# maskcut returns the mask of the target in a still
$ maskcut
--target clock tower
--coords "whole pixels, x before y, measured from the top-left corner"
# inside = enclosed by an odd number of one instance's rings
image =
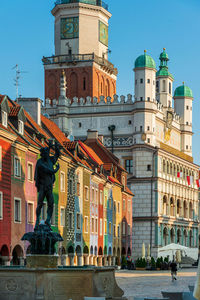
[[[63,69],[65,74],[67,83],[66,96],[71,99],[74,97],[85,98],[88,96],[98,98],[102,95],[106,97],[112,97],[116,92],[116,88],[117,70],[114,66],[108,59],[108,22],[111,16],[107,5],[100,0],[57,0],[51,14],[55,17],[55,35],[54,39],[55,47],[55,55],[48,57],[43,57],[43,61],[45,72],[45,97],[51,100],[56,99],[60,96],[60,79]]]

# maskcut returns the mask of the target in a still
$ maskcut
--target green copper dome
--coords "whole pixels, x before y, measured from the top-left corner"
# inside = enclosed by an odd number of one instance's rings
[[[174,79],[173,75],[168,71],[168,67],[167,62],[168,64],[169,59],[168,55],[165,50],[167,49],[163,48],[163,52],[161,53],[159,58],[160,60],[160,64],[159,69],[156,74],[157,77],[161,76],[164,77],[172,77],[170,78]]]
[[[151,68],[156,69],[156,65],[155,62],[152,57],[146,54],[146,50],[144,53],[144,54],[138,57],[135,62],[135,68]]]
[[[193,95],[192,90],[183,83],[183,85],[176,88],[174,95],[174,97],[186,97],[193,98]]]

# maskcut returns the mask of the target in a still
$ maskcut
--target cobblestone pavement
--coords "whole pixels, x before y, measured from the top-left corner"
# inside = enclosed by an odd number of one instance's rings
[[[170,271],[135,271],[121,270],[115,272],[116,280],[118,284],[124,291],[124,295],[130,300],[134,300],[134,297],[148,297],[146,296],[155,297],[161,297],[161,291],[189,291],[188,285],[193,285],[195,284],[197,269],[183,269],[178,271],[177,277],[177,281],[171,282],[171,275]]]

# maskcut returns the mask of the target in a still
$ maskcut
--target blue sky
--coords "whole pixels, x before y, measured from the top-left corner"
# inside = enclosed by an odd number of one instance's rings
[[[170,0],[166,1],[156,0],[134,0],[128,0],[124,1],[114,0],[106,0],[109,5],[109,10],[113,15],[110,21],[109,34],[109,48],[112,52],[110,55],[111,62],[115,64],[119,72],[117,84],[117,93],[125,95],[129,93],[134,94],[134,86],[133,69],[135,59],[147,48],[147,53],[154,58],[158,68],[159,64],[158,56],[161,52],[163,47],[165,47],[170,59],[169,66],[169,70],[175,76],[174,88],[181,85],[184,80],[185,84],[192,88],[194,96],[193,109],[193,129],[194,133],[193,142],[193,154],[195,159],[195,163],[200,163],[199,146],[200,148],[199,133],[200,126],[198,121],[200,114],[200,78],[199,74],[200,68],[200,58],[199,60],[200,46],[199,32],[200,26],[200,0]],[[12,67],[19,64],[21,70],[28,73],[23,73],[20,81],[19,94],[25,97],[37,97],[44,98],[44,79],[43,66],[41,60],[43,56],[51,56],[54,52],[54,19],[50,12],[55,2],[51,0],[11,0],[0,2],[0,35],[1,39],[0,78],[0,93],[9,95],[13,99],[15,99],[15,90],[14,81],[15,73]]]

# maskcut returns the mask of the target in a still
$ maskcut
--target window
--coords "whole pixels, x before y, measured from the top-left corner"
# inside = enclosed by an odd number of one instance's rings
[[[133,173],[133,160],[131,159],[127,159],[129,160],[125,160],[125,168],[128,173],[131,174]]]
[[[20,159],[17,157],[15,157],[14,160],[14,176],[17,177],[21,177],[21,170]]]
[[[150,131],[150,126],[147,126],[147,131]]]
[[[88,233],[88,219],[87,215],[84,219],[84,224],[85,226],[84,227],[85,233]]]
[[[85,92],[86,88],[86,78],[84,76],[83,81],[83,89]]]
[[[71,196],[73,193],[73,182],[71,178],[69,181],[69,190]]]
[[[158,94],[159,90],[159,81],[156,81],[156,91]]]
[[[89,190],[87,186],[85,186],[85,200],[87,200],[88,202],[89,198]]]
[[[98,234],[98,218],[95,218],[95,233]]]
[[[189,106],[186,106],[186,109],[189,110]]]
[[[24,122],[20,120],[18,122],[18,129],[19,133],[23,135],[24,133]]]
[[[68,226],[69,229],[73,229],[73,213],[71,212],[69,212]]]
[[[2,170],[2,146],[0,146],[0,170]]]
[[[98,190],[96,190],[95,193],[95,203],[98,204]]]
[[[61,192],[65,192],[65,174],[66,173],[62,172],[60,174],[60,188]]]
[[[147,141],[147,143],[150,143],[150,138],[148,138]]]
[[[100,217],[100,236],[102,236],[103,232],[102,223],[102,219]]]
[[[125,235],[126,233],[126,224],[123,220],[122,227],[122,234]]]
[[[186,121],[186,125],[189,125],[188,121],[187,123]]]
[[[21,199],[14,199],[14,222],[19,223],[21,222]]]
[[[120,225],[118,225],[117,228],[117,236],[120,237]]]
[[[116,200],[114,200],[114,212],[116,212]]]
[[[140,101],[143,101],[143,97],[140,97]]]
[[[147,83],[150,84],[150,79],[147,79]]]
[[[81,228],[81,217],[80,213],[77,213],[77,219],[76,222],[77,220],[76,224],[77,222],[76,226],[77,224],[77,229],[80,230]]]
[[[0,220],[4,219],[3,218],[3,194],[4,193],[0,192]]]
[[[112,225],[110,221],[109,223],[109,234],[111,234],[112,230]]]
[[[28,163],[28,181],[33,182],[33,164],[32,163]]]
[[[65,209],[66,208],[62,207],[60,209],[60,226],[63,226],[64,228],[65,224]]]
[[[140,132],[142,132],[143,128],[144,127],[140,126]]]
[[[147,97],[147,99],[150,103],[150,97]]]
[[[55,202],[53,208],[53,213],[51,219],[51,225],[54,226],[55,226]]]
[[[101,205],[104,203],[102,202],[103,198],[102,191],[100,191],[100,205]]]
[[[94,194],[95,196],[94,192],[94,188],[92,188],[92,197],[91,202],[95,202],[95,201]]]
[[[113,236],[116,237],[116,225],[114,223],[113,228]]]
[[[27,211],[28,217],[27,218],[28,224],[33,224],[34,222],[34,204],[30,202],[28,202],[28,206]]]
[[[122,179],[122,183],[125,188],[126,181],[125,183],[125,176],[123,176]]]
[[[82,126],[82,123],[80,121],[79,123],[79,128],[83,127]]]
[[[140,81],[141,85],[143,83],[143,79],[141,77]]]
[[[169,83],[169,94],[173,93],[172,92],[172,86],[170,81]]]
[[[166,92],[166,82],[167,81],[163,80],[162,85],[163,89],[161,90],[164,92]]]
[[[120,213],[120,202],[118,202],[118,213]]]
[[[126,203],[124,198],[123,200],[123,210],[127,209],[126,208]]]
[[[91,230],[93,234],[95,231],[94,225],[95,227],[94,222],[94,217],[92,217],[92,230]]]
[[[79,179],[78,177],[77,188],[77,195],[80,196],[80,184]]]
[[[131,125],[132,123],[131,119],[130,121],[129,119],[128,124]]]
[[[128,225],[128,236],[132,235],[131,234],[130,229],[130,225]]]
[[[104,220],[104,234],[107,234],[107,220]]]
[[[7,113],[4,111],[2,111],[2,125],[6,127],[7,127]]]
[[[153,85],[155,85],[155,81],[153,79]]]
[[[134,138],[134,144],[136,144],[136,138]]]
[[[151,164],[147,165],[147,171],[151,171],[151,165],[149,165]]]
[[[186,145],[186,149],[188,150],[188,145]]]
[[[112,206],[112,200],[113,199],[109,198],[109,207],[111,210]]]

